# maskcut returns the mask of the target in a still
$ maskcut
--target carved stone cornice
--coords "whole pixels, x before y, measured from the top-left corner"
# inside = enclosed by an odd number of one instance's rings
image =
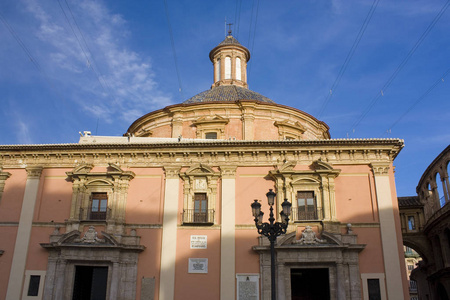
[[[370,165],[375,176],[385,176],[389,175],[389,171],[390,165],[389,163],[371,163]]]
[[[43,168],[40,166],[34,166],[32,167],[28,167],[26,168],[27,176],[30,179],[39,179],[41,175]]]
[[[5,168],[23,168],[23,165],[39,165],[48,168],[54,167],[65,168],[71,168],[82,163],[87,164],[102,165],[114,162],[126,167],[145,167],[184,166],[191,166],[194,158],[197,163],[213,164],[217,166],[226,164],[235,165],[246,165],[250,163],[254,165],[272,165],[276,162],[287,161],[296,161],[300,164],[310,164],[318,159],[331,164],[369,164],[377,162],[389,163],[393,160],[392,152],[398,153],[403,146],[402,140],[301,140],[273,141],[245,141],[225,140],[197,141],[193,140],[177,142],[160,142],[148,144],[129,143],[111,144],[88,144],[44,145],[0,146],[0,164]]]

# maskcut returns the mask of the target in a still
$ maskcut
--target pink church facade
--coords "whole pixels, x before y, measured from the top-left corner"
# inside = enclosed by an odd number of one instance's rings
[[[325,123],[298,109],[277,104],[270,99],[248,89],[246,67],[251,54],[230,35],[209,53],[214,69],[214,83],[210,89],[185,101],[145,115],[134,122],[123,137],[82,136],[78,144],[26,145],[0,146],[0,265],[0,299],[168,299],[270,299],[270,257],[268,241],[257,234],[250,206],[255,199],[261,200],[263,212],[269,213],[265,194],[271,189],[277,193],[275,208],[278,216],[284,198],[292,203],[292,212],[286,234],[279,237],[276,244],[276,278],[278,299],[397,299],[408,298],[393,162],[404,144],[400,139],[332,139]]]

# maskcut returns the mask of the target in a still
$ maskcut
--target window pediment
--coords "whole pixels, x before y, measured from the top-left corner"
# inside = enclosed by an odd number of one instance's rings
[[[201,176],[214,175],[218,175],[218,172],[216,172],[210,167],[206,165],[201,164],[197,164],[186,170],[185,174],[188,176]]]
[[[102,181],[108,184],[112,183],[108,180],[112,180],[118,176],[124,179],[130,180],[134,178],[135,175],[134,172],[128,171],[124,171],[118,166],[114,164],[110,163],[107,168],[106,172],[90,172],[93,168],[93,164],[82,164],[75,167],[73,171],[69,172],[65,172],[71,181],[75,181],[84,178],[89,181],[100,180],[101,178],[105,179]]]
[[[274,124],[278,129],[280,138],[283,139],[301,139],[302,136],[306,129],[300,122],[296,122],[285,120],[283,121],[275,121]]]
[[[225,125],[228,124],[229,120],[228,118],[224,118],[218,115],[213,115],[215,116],[205,116],[201,117],[194,121],[193,120],[193,124],[197,126],[200,125],[204,125],[213,124],[218,125],[216,124],[221,124]]]

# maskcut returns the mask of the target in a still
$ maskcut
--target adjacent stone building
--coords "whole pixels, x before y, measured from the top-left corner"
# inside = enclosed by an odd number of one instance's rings
[[[157,299],[161,300],[184,299],[270,299],[270,256],[268,240],[257,235],[250,205],[255,199],[261,200],[262,210],[268,212],[265,194],[272,188],[277,194],[276,209],[278,217],[282,200],[287,199],[293,204],[287,234],[279,237],[276,246],[277,299],[407,299],[408,294],[394,176],[393,161],[404,145],[400,139],[331,139],[327,124],[298,109],[281,105],[262,95],[248,89],[246,67],[251,53],[230,35],[209,53],[214,69],[214,81],[211,88],[181,103],[148,113],[135,121],[122,137],[91,136],[87,131],[77,144],[25,145],[0,145],[0,230],[1,246],[0,299],[14,300],[21,299]]]
[[[449,299],[450,295],[450,191],[449,177],[450,145],[435,158],[424,172],[417,187],[417,196],[407,197],[399,197],[400,214],[404,244],[419,253],[422,259],[411,272],[411,279],[415,281],[418,292],[418,299],[436,300]]]

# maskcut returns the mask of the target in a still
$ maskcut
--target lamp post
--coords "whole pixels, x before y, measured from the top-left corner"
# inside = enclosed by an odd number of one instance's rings
[[[273,206],[275,202],[276,193],[269,189],[269,192],[266,194],[269,206],[270,206],[270,212],[268,222],[262,222],[263,218],[264,212],[261,211],[261,205],[256,199],[251,205],[252,209],[252,213],[254,217],[255,224],[259,234],[266,236],[270,240],[271,268],[271,299],[276,300],[275,275],[275,249],[274,247],[277,236],[279,236],[286,233],[287,228],[291,211],[291,204],[286,198],[284,201],[281,205],[282,205],[282,211],[280,212],[281,220],[283,222],[274,222],[275,220],[273,210]]]

